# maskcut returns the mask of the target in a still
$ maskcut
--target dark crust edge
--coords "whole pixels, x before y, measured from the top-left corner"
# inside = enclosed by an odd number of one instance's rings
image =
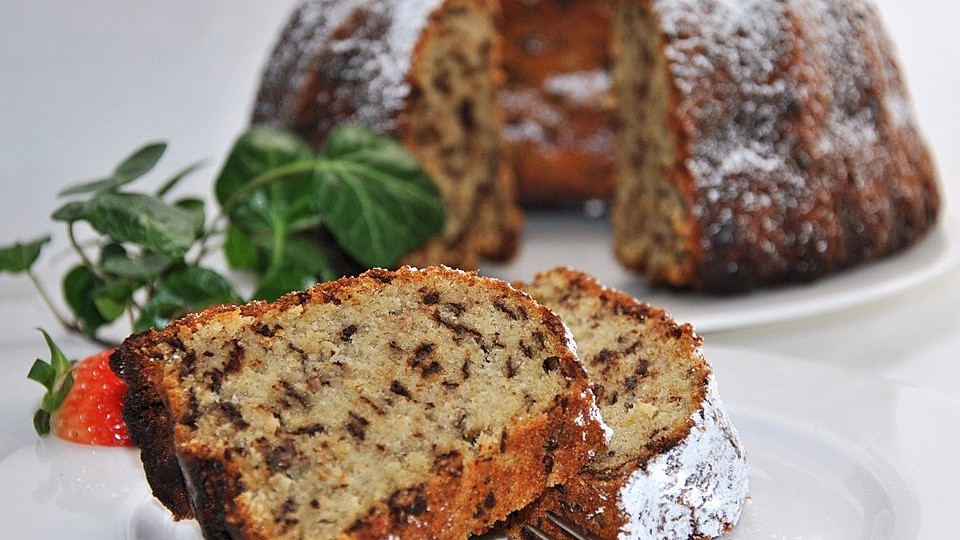
[[[242,538],[252,540],[267,540],[256,532],[242,529],[242,524],[233,517],[237,512],[236,498],[243,493],[244,488],[240,480],[240,476],[222,456],[208,455],[198,451],[180,451],[179,462],[183,471],[188,471],[187,480],[187,490],[198,515],[197,520],[201,527],[205,540],[226,540]]]
[[[149,354],[143,346],[158,334],[151,330],[128,338],[110,357],[110,369],[127,384],[122,411],[122,417],[128,428],[132,441],[140,450],[140,457],[147,480],[155,497],[169,509],[177,520],[194,518],[183,475],[176,459],[172,417],[165,398],[161,391],[162,375],[155,361],[149,359]]]

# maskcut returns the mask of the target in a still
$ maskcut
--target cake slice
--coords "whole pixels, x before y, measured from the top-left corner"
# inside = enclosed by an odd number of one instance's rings
[[[551,489],[527,508],[512,517],[512,536],[523,537],[522,525],[531,524],[557,538],[565,537],[546,516],[547,512],[569,519],[603,539],[697,539],[717,536],[737,522],[748,490],[748,470],[744,450],[720,400],[710,366],[701,354],[700,341],[689,325],[676,323],[662,310],[646,305],[624,294],[603,287],[591,277],[574,270],[559,268],[539,274],[525,290],[541,303],[558,313],[572,330],[581,357],[592,380],[602,416],[614,432],[608,448],[565,484]]]
[[[397,271],[373,270],[282,297],[276,302],[212,308],[184,318],[159,331],[152,330],[128,338],[111,359],[111,368],[129,384],[123,413],[156,497],[179,518],[196,517],[206,539],[379,538],[466,538],[530,502],[546,488],[574,475],[605,444],[606,432],[568,330],[557,316],[504,282],[438,266],[421,270],[405,267]]]

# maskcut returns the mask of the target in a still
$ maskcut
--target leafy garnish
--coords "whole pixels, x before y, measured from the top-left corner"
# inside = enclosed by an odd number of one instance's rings
[[[23,243],[16,243],[11,246],[0,248],[0,271],[5,271],[13,273],[27,272],[38,258],[44,245],[50,242],[51,238],[47,235],[39,239]]]
[[[144,306],[140,319],[136,322],[136,330],[142,330],[152,327],[162,327],[172,320],[193,311],[196,311],[215,304],[234,304],[240,302],[240,298],[226,279],[215,271],[197,266],[186,266],[181,269],[165,274],[158,282],[155,290]]]
[[[438,189],[417,161],[395,140],[356,126],[343,126],[332,132],[323,151],[316,157],[307,145],[290,134],[263,127],[253,129],[244,135],[233,148],[215,185],[216,196],[230,218],[231,225],[226,246],[228,260],[238,268],[255,269],[272,287],[261,287],[263,294],[299,287],[308,279],[337,277],[337,272],[323,252],[303,257],[304,240],[321,225],[335,238],[337,246],[363,267],[393,267],[400,257],[441,231],[444,219],[442,205]]]
[[[198,239],[196,212],[148,195],[139,193],[100,192],[69,215],[67,222],[86,221],[97,231],[114,242],[135,244],[141,246],[151,252],[175,258],[183,257]]]
[[[60,192],[61,196],[75,195],[103,191],[112,191],[141,177],[154,168],[166,149],[166,143],[152,143],[142,147],[126,158],[116,167],[112,175],[106,178],[87,182],[68,187]]]
[[[202,198],[171,196],[183,178],[198,171],[200,164],[191,164],[160,183],[153,192],[135,188],[137,182],[155,169],[168,147],[163,141],[146,144],[123,159],[109,175],[70,186],[59,192],[64,201],[52,214],[52,219],[63,224],[78,260],[62,278],[62,295],[70,315],[60,313],[32,270],[50,236],[0,248],[0,271],[27,274],[61,325],[107,347],[115,344],[101,337],[102,330],[125,316],[132,330],[163,326],[174,318],[213,304],[244,301],[229,279],[204,264],[212,246],[221,245],[230,268],[253,273],[253,292],[247,299],[272,300],[289,291],[371,267],[396,265],[400,257],[442,230],[444,215],[438,190],[420,165],[398,142],[360,127],[348,126],[333,130],[323,151],[317,154],[297,136],[270,128],[255,127],[238,137],[213,185],[220,213],[209,219]],[[36,366],[37,376],[47,380],[45,368]],[[79,238],[78,233],[92,230],[94,238]]]
[[[36,412],[33,419],[34,427],[38,435],[47,435],[50,431],[50,417],[61,405],[69,392],[73,384],[72,369],[73,363],[66,357],[47,332],[40,329],[47,344],[51,358],[49,363],[37,358],[28,373],[28,379],[38,382],[45,387],[47,391],[41,401],[40,407]]]
[[[330,231],[349,254],[366,266],[380,265],[393,266],[399,258],[443,228],[443,210],[437,187],[413,157],[395,140],[349,126],[336,131],[331,137],[315,171],[320,185],[320,206]]]

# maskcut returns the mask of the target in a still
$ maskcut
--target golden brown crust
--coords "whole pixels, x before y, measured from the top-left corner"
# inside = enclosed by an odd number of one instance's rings
[[[463,282],[468,287],[519,300],[525,316],[537,322],[551,335],[565,340],[566,328],[557,316],[503,282],[445,268],[403,269],[397,271],[371,270],[358,277],[318,285],[306,291],[288,294],[272,304],[256,302],[239,306],[220,306],[177,320],[161,331],[149,331],[128,338],[111,360],[111,367],[129,384],[124,414],[133,438],[141,448],[144,468],[155,495],[179,518],[197,517],[207,538],[243,538],[263,540],[282,536],[283,526],[259,522],[243,494],[252,486],[245,486],[232,449],[218,450],[193,441],[197,423],[195,403],[173,388],[178,382],[164,377],[164,369],[172,373],[189,371],[192,351],[181,342],[181,337],[241,316],[260,321],[266,314],[297,310],[306,305],[354,303],[376,295],[387,284],[415,285],[421,289],[440,280]],[[546,415],[535,415],[503,428],[498,445],[480,448],[477,455],[450,454],[435,462],[433,474],[410,486],[401,487],[342,532],[340,538],[381,538],[392,533],[404,538],[463,538],[468,533],[479,533],[537,496],[547,486],[562,482],[581,469],[592,451],[605,445],[604,433],[596,418],[594,401],[584,369],[571,350],[563,348],[542,367],[544,372],[557,371],[567,382],[563,394],[557,394]],[[501,318],[518,316],[515,309],[506,304],[489,310]]]

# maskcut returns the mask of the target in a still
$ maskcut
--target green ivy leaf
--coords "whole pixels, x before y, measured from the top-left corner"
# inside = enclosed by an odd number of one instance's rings
[[[87,202],[76,201],[72,201],[58,207],[52,214],[51,217],[54,221],[67,222],[69,223],[85,219],[88,207]]]
[[[394,266],[400,257],[442,230],[444,219],[443,206],[436,186],[416,160],[395,140],[355,127],[343,127],[333,132],[316,171],[319,182],[319,200],[326,225],[345,251],[366,266]]]
[[[253,293],[252,298],[261,300],[272,301],[284,294],[296,290],[302,290],[314,284],[319,280],[335,279],[343,274],[334,269],[329,260],[328,251],[312,238],[305,235],[298,235],[288,238],[286,255],[284,259],[284,265],[266,269],[265,273],[259,278],[256,288]]]
[[[243,134],[234,144],[214,185],[217,200],[239,226],[249,225],[262,227],[258,220],[267,222],[279,211],[294,207],[306,213],[315,208],[310,202],[315,194],[311,172],[308,168],[283,174],[284,182],[266,182],[258,184],[264,176],[285,166],[312,161],[314,157],[311,149],[305,142],[293,135],[267,127],[254,127]],[[287,222],[292,221],[292,216],[283,216]]]
[[[319,243],[310,235],[298,235],[291,237],[288,241],[287,254],[285,260],[289,268],[315,278],[319,277],[324,280],[334,279],[342,275],[334,270],[331,264],[331,250]],[[294,287],[288,290],[299,290]]]
[[[127,279],[119,279],[106,284],[98,288],[91,294],[93,302],[101,316],[108,322],[112,322],[119,318],[125,311],[132,298],[136,290],[141,286],[140,282]]]
[[[185,178],[205,165],[205,163],[201,161],[189,165],[175,174],[158,188],[156,195],[158,198],[162,198]]]
[[[227,260],[235,268],[253,270],[258,273],[292,267],[288,260],[291,253],[287,243],[300,231],[318,226],[322,220],[317,199],[317,188],[312,169],[315,158],[311,149],[305,142],[290,134],[265,127],[255,127],[243,134],[234,145],[216,182],[215,191],[218,200],[230,219],[226,246]]]
[[[268,271],[259,281],[256,289],[253,294],[253,298],[271,302],[290,291],[303,290],[317,282],[316,274],[310,273],[294,268],[282,268]]]
[[[121,179],[127,182],[137,179],[153,169],[166,150],[167,146],[165,142],[154,142],[141,147],[119,164],[114,171],[113,177],[117,179]]]
[[[162,142],[148,144],[138,149],[122,161],[115,169],[111,176],[75,185],[62,190],[58,195],[66,196],[113,191],[120,187],[141,177],[153,168],[165,152],[167,145]]]
[[[36,261],[38,259],[44,245],[50,242],[50,236],[44,236],[44,237],[24,243],[17,242],[11,246],[0,247],[0,271],[4,271],[12,273],[20,273],[28,271]]]
[[[99,232],[107,236],[114,242],[128,242],[142,246],[153,252],[173,258],[181,258],[192,247],[197,237],[197,218],[195,212],[167,204],[153,197],[135,193],[104,193],[90,200],[84,218]]]
[[[101,265],[104,271],[114,276],[139,280],[145,282],[149,281],[159,276],[174,264],[174,260],[158,254],[147,252],[140,254],[130,254],[123,250],[109,252],[105,246],[101,259]]]
[[[193,215],[195,234],[196,237],[200,237],[204,232],[205,228],[205,204],[203,200],[196,198],[185,198],[175,201],[174,206],[190,213]]]
[[[260,251],[250,237],[238,228],[232,224],[227,227],[224,242],[224,250],[228,263],[231,268],[242,270],[262,270],[259,266],[262,260]]]
[[[195,266],[190,266],[170,273],[160,280],[154,293],[145,306],[142,314],[136,325],[139,331],[152,327],[161,328],[174,319],[195,311],[217,304],[234,304],[242,301],[224,277],[212,270]]]
[[[64,298],[68,306],[77,318],[83,332],[90,337],[102,326],[108,322],[100,312],[94,300],[95,291],[104,285],[103,280],[98,277],[86,266],[78,265],[73,268],[64,276],[62,284]]]

